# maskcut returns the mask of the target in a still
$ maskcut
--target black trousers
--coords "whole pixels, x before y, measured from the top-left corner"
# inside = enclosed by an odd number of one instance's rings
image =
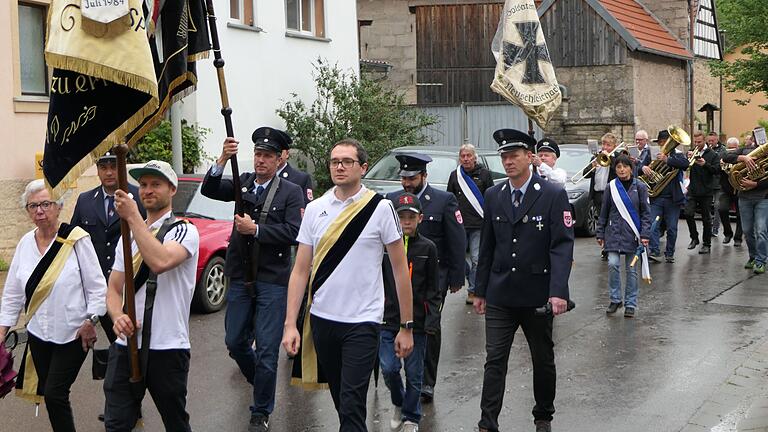
[[[38,377],[39,387],[44,388],[44,399],[50,422],[54,432],[63,432],[76,431],[73,414],[69,397],[71,387],[78,375],[80,369],[88,353],[83,350],[80,338],[66,344],[60,344],[44,341],[28,333],[28,343]]]
[[[344,323],[332,321],[310,315],[313,339],[318,359],[329,385],[331,394],[340,422],[339,432],[350,432],[367,431],[366,422],[366,401],[370,378],[377,357],[380,327],[379,323]]]
[[[703,245],[711,247],[712,223],[711,215],[713,210],[713,195],[705,195],[703,196],[688,196],[685,208],[685,214],[690,234],[692,240],[699,240],[699,235],[697,229],[695,218],[695,214],[698,208],[702,216],[703,226],[703,235],[701,240]]]
[[[728,237],[733,237],[736,241],[741,241],[743,237],[743,233],[742,228],[737,195],[728,193],[724,191],[720,195],[719,202],[717,203],[720,220],[723,227],[723,233]],[[731,227],[730,218],[730,211],[731,205],[735,205],[736,217],[736,226],[735,235]]]
[[[509,308],[496,306],[489,304],[486,309],[486,349],[487,353],[481,398],[481,419],[478,426],[491,431],[499,431],[498,418],[502,407],[509,356],[515,333],[521,327],[528,343],[533,363],[533,384],[535,405],[532,411],[535,420],[551,420],[555,411],[553,403],[556,390],[556,371],[552,336],[553,320],[552,316],[536,316],[533,308]]]
[[[439,328],[434,334],[427,334],[426,339],[426,348],[424,372],[422,390],[426,385],[434,389],[436,382],[438,366],[441,348],[441,332]],[[445,267],[439,267],[439,287],[442,291],[442,300],[440,309],[441,313],[448,293],[448,269]]]
[[[190,351],[185,349],[174,349],[172,350],[150,350],[148,357],[148,364],[144,379],[148,390],[157,408],[167,432],[190,432],[189,415],[186,411],[187,382],[190,360]],[[130,382],[129,353],[127,347],[113,343],[110,352],[104,388],[106,398],[105,427],[107,432],[130,432],[136,423],[142,400],[137,400],[132,392]]]

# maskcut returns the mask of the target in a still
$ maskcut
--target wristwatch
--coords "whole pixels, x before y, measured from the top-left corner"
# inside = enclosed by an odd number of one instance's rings
[[[406,329],[410,329],[409,330],[414,328],[414,322],[412,321],[407,321],[404,323],[400,323],[400,328]]]
[[[99,322],[100,318],[98,315],[94,314],[88,318],[88,322],[89,320],[93,326],[96,326]]]

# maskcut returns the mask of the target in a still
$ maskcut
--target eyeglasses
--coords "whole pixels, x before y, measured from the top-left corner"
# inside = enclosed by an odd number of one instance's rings
[[[352,159],[332,159],[329,164],[331,169],[332,168],[336,168],[337,169],[340,165],[346,169],[349,169],[353,167],[355,163],[359,163],[359,161]]]
[[[43,201],[39,203],[29,203],[25,206],[28,211],[33,212],[37,211],[38,207],[42,208],[45,211],[49,210],[49,209],[57,203],[50,201]]]

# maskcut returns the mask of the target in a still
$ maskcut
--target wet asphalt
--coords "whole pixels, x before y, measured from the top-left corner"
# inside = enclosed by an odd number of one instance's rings
[[[607,264],[601,261],[593,238],[577,239],[575,261],[570,281],[572,296],[578,308],[555,319],[554,337],[558,378],[554,431],[680,431],[698,408],[736,368],[749,348],[765,337],[768,326],[768,275],[756,276],[742,268],[747,259],[746,245],[738,249],[713,238],[712,255],[700,255],[685,248],[689,240],[685,223],[681,220],[675,264],[652,264],[653,285],[641,283],[637,318],[606,317],[608,282]],[[425,405],[421,431],[476,431],[484,361],[483,319],[464,304],[466,290],[448,297],[443,314],[443,349],[434,404]],[[250,389],[225,351],[223,311],[210,315],[192,315],[190,324],[193,348],[189,380],[188,409],[194,431],[246,431],[249,415]],[[281,353],[276,407],[271,419],[271,431],[338,431],[338,421],[328,392],[305,392],[289,385],[290,361]],[[500,424],[503,431],[534,431],[530,412],[534,404],[530,355],[524,338],[519,331],[512,349]],[[71,397],[79,432],[104,431],[97,418],[103,407],[102,382],[90,380],[90,355],[72,389]],[[0,431],[51,431],[43,406],[35,419],[33,406],[11,395],[0,401]],[[392,409],[388,392],[382,381],[377,389],[371,384],[368,400],[368,430],[387,432]],[[145,431],[163,431],[162,423],[151,401],[145,401]]]

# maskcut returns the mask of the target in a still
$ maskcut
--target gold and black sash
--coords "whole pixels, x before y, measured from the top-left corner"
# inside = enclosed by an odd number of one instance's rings
[[[25,314],[27,323],[49,295],[65,264],[73,250],[76,242],[89,234],[79,227],[62,223],[53,244],[37,265],[30,276],[25,287],[26,300],[25,305]],[[23,356],[16,384],[17,396],[34,403],[41,403],[43,399],[43,389],[38,377],[32,354],[27,343]]]
[[[309,293],[303,322],[301,326],[302,330],[301,345],[299,353],[293,363],[292,377],[291,384],[300,385],[308,390],[327,388],[327,381],[317,359],[310,324],[310,311],[313,297],[335,270],[357,240],[373,214],[378,204],[383,198],[369,189],[361,199],[351,204],[341,212],[331,224],[323,235],[314,251],[312,269],[309,285]]]

